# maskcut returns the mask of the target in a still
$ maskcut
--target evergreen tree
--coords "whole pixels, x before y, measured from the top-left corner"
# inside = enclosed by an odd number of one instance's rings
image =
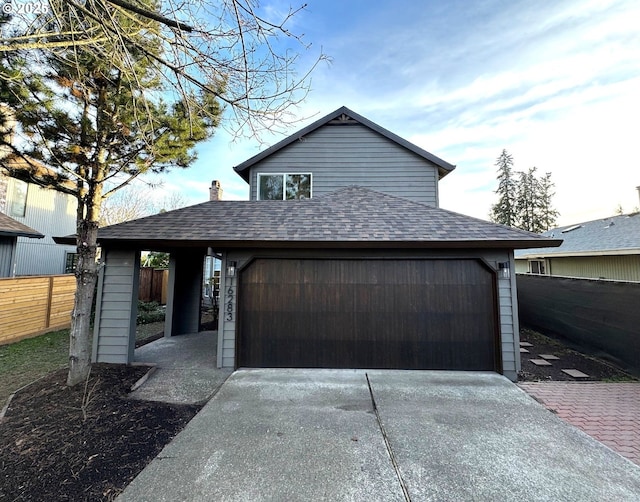
[[[540,197],[540,183],[536,176],[536,168],[532,167],[528,171],[519,173],[519,178],[517,186],[517,192],[515,210],[516,216],[514,226],[521,229],[537,233],[541,231]]]
[[[499,201],[491,207],[490,219],[494,222],[537,233],[548,230],[554,225],[559,214],[552,206],[552,199],[555,194],[553,190],[554,185],[551,179],[551,173],[546,173],[541,179],[536,176],[537,169],[533,167],[525,172],[513,171],[513,157],[504,149],[496,162],[498,169],[498,188],[495,193],[499,195]]]
[[[498,202],[492,206],[490,218],[493,222],[509,226],[514,226],[515,220],[516,183],[514,179],[513,170],[513,157],[504,149],[494,164],[498,169],[498,187],[495,193],[499,196]]]
[[[215,95],[201,91],[170,94],[157,74],[151,54],[159,54],[160,48],[153,36],[158,29],[156,20],[114,10],[110,16],[127,33],[131,42],[126,54],[119,52],[121,40],[116,43],[104,38],[94,45],[82,45],[43,51],[36,50],[4,52],[1,70],[6,78],[0,80],[0,102],[7,103],[19,125],[20,141],[9,142],[10,133],[3,137],[3,147],[11,153],[0,160],[0,168],[13,177],[73,195],[77,201],[77,240],[78,264],[76,269],[77,289],[71,324],[68,385],[74,385],[87,379],[90,368],[90,314],[97,277],[96,251],[100,209],[104,199],[140,175],[151,172],[159,173],[171,167],[188,167],[195,158],[192,147],[211,136],[219,121],[220,109]],[[42,22],[57,23],[56,29],[63,33],[92,30],[91,3],[87,2],[81,11],[67,5],[67,14],[48,18]],[[221,94],[224,90],[224,82],[208,82]],[[144,0],[141,5],[152,6],[152,0]]]
[[[557,210],[555,210],[552,204],[552,199],[555,194],[553,190],[555,185],[551,180],[551,173],[547,172],[541,179],[539,184],[540,188],[539,199],[541,227],[541,231],[546,231],[555,226],[559,214]]]

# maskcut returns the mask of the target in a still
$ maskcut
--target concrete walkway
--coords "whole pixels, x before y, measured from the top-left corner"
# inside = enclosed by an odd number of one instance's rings
[[[505,378],[491,373],[396,371],[262,369],[236,371],[192,421],[130,485],[120,497],[119,501],[255,501],[304,500],[523,501],[576,500],[583,502],[607,500],[640,501],[640,468],[554,415]]]
[[[204,331],[199,333],[162,338],[141,347],[135,350],[134,357],[136,363],[147,363],[156,365],[156,370],[147,381],[137,390],[129,395],[136,399],[186,404],[200,404],[208,401],[233,371],[229,369],[217,369],[216,364],[217,342],[217,331]]]
[[[521,383],[519,386],[564,420],[578,428],[640,466],[640,382],[611,383],[591,382],[541,382],[539,383]]]

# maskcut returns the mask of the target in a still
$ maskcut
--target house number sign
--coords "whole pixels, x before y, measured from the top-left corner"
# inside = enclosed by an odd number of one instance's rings
[[[229,287],[226,292],[225,311],[225,321],[233,321],[233,309],[234,295],[234,291],[233,287]]]

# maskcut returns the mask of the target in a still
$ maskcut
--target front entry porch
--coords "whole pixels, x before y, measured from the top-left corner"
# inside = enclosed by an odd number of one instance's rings
[[[140,267],[140,249],[103,248],[100,274],[97,290],[92,362],[123,364],[131,364],[137,359],[134,355]],[[167,249],[170,255],[164,337],[168,340],[176,336],[197,333],[201,328],[202,297],[204,281],[203,266],[208,249],[199,247],[186,249]],[[217,337],[211,334],[210,347],[202,356],[208,358],[212,366],[216,367]]]
[[[233,371],[231,368],[220,369],[216,367],[216,356],[218,340],[216,331],[202,331],[202,332],[171,337],[164,337],[134,350],[134,364],[145,364],[154,365],[156,369],[146,382],[130,395],[131,398],[185,404],[200,404],[209,400]]]

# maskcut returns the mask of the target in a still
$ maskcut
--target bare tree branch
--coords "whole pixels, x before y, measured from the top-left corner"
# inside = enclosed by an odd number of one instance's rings
[[[257,0],[203,0],[199,2],[183,2],[179,0],[164,0],[157,3],[129,0],[47,0],[47,22],[43,22],[45,15],[24,16],[12,24],[22,23],[23,33],[15,33],[4,29],[0,41],[0,53],[30,50],[58,51],[70,47],[88,47],[126,67],[134,53],[141,53],[154,62],[156,77],[164,81],[166,87],[184,98],[195,90],[211,93],[227,104],[227,115],[222,124],[235,136],[259,137],[264,130],[277,131],[296,120],[290,110],[304,100],[309,90],[310,75],[320,61],[329,60],[321,51],[305,65],[301,55],[309,52],[311,45],[288,27],[292,19],[306,8],[306,3],[282,13],[279,20],[273,14],[263,15]],[[70,24],[79,28],[71,30],[55,29]],[[119,19],[127,19],[126,26],[114,21],[116,13]],[[89,24],[80,20],[79,15],[94,22]],[[115,49],[110,53],[104,53],[107,45]],[[142,32],[149,42],[140,43]],[[155,23],[153,28],[148,21]]]
[[[147,18],[158,22],[166,26],[178,29],[184,32],[190,32],[194,31],[193,27],[169,18],[139,7],[123,0],[106,0],[107,2],[118,6]]]

